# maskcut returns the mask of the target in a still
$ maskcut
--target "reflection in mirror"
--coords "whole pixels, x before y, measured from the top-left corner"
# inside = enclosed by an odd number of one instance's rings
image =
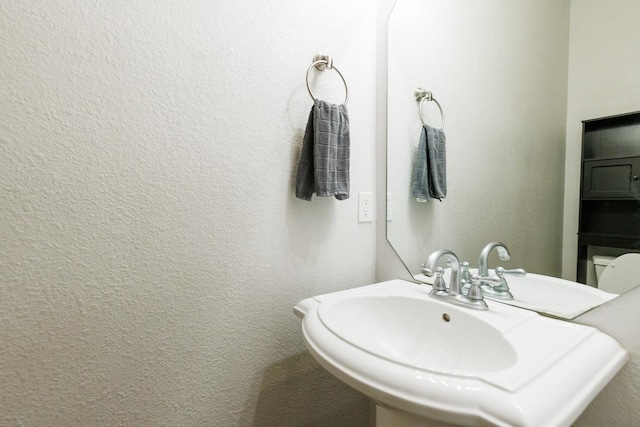
[[[484,244],[494,240],[505,241],[512,253],[511,266],[558,276],[560,268],[564,125],[566,104],[567,40],[568,7],[564,2],[513,2],[509,0],[493,0],[480,3],[463,0],[398,0],[388,19],[388,73],[387,186],[394,214],[387,226],[388,240],[414,275],[431,251],[441,248],[451,249],[474,266]],[[418,202],[410,196],[411,176],[422,126],[414,93],[416,87],[424,87],[438,99],[446,116],[448,196],[442,201]],[[423,108],[424,119],[432,126],[439,127],[441,116],[435,104],[427,101]]]
[[[566,133],[569,43],[569,1],[535,1],[487,0],[480,3],[466,0],[398,0],[388,20],[387,189],[392,217],[387,222],[387,239],[414,278],[421,278],[420,267],[430,253],[438,249],[449,249],[476,268],[481,249],[490,241],[505,241],[511,253],[511,261],[501,261],[494,252],[489,259],[489,267],[521,268],[550,279],[560,275],[562,251],[562,213],[564,186],[564,152]],[[438,100],[446,117],[447,197],[422,203],[411,197],[411,181],[422,124],[414,92],[419,86],[431,92]],[[439,128],[441,119],[437,104],[425,102],[422,110],[426,123]]]

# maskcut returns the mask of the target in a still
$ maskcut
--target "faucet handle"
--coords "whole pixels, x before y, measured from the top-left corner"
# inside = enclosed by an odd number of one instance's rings
[[[527,273],[526,272],[525,270],[520,268],[516,269],[506,270],[502,267],[496,267],[495,270],[496,275],[502,278],[504,274],[507,274],[512,275],[518,277],[525,277]]]
[[[469,270],[470,266],[469,262],[464,262],[460,263],[461,269],[461,282],[463,285],[466,284],[470,284],[471,282],[471,277],[470,272]]]
[[[433,277],[435,273],[436,277],[432,285],[432,289],[435,291],[441,291],[445,292],[448,291],[444,278],[442,277],[444,273],[444,269],[440,267],[436,267],[435,271],[425,267],[423,263],[421,270],[422,273],[428,277]]]
[[[443,277],[444,269],[440,267],[436,268],[436,274],[437,276],[433,283],[432,288],[434,291],[448,291],[445,281]]]
[[[485,307],[489,308],[484,301],[484,296],[480,283],[486,283],[492,286],[491,282],[496,283],[496,287],[501,281],[501,280],[498,276],[482,277],[474,273],[471,277],[471,284],[467,294],[468,299],[475,302],[475,304],[480,304]]]
[[[433,282],[431,292],[430,290],[430,295],[436,295],[441,296],[448,295],[449,291],[446,285],[444,278],[442,277],[444,273],[444,268],[438,267],[434,270],[427,268],[423,265],[421,271],[424,274],[428,277],[432,277],[436,273],[436,277]]]
[[[471,283],[474,284],[480,284],[480,282],[485,283],[491,286],[495,286],[500,285],[502,281],[501,277],[497,276],[494,276],[482,277],[477,274],[473,274],[472,276],[471,274]]]

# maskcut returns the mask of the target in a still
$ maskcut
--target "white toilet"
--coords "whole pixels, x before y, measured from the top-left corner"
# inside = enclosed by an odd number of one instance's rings
[[[608,292],[617,294],[621,294],[639,285],[640,285],[640,253],[627,253],[616,258],[608,256],[594,255],[593,260],[595,266],[598,289]]]

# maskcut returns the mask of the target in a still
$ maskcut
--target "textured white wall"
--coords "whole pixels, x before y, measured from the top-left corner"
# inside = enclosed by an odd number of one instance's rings
[[[312,295],[374,282],[375,232],[373,224],[357,224],[357,196],[341,203],[333,199],[296,200],[293,195],[295,166],[311,102],[303,78],[315,52],[330,53],[349,83],[352,142],[352,193],[374,190],[375,54],[376,7],[365,0],[286,1],[275,4],[250,1],[106,1],[89,3],[76,0],[37,2],[11,0],[0,3],[0,425],[270,426],[281,425],[367,425],[369,402],[324,372],[304,351],[299,322],[292,314],[293,303]],[[318,76],[317,93],[331,101],[342,101],[343,90],[335,72]]]
[[[640,15],[640,3],[636,0],[617,0],[613,2],[602,0],[571,0],[571,15],[568,103],[567,108],[563,251],[563,277],[575,281],[576,275],[581,153],[582,141],[582,121],[640,110],[640,27],[637,20]]]

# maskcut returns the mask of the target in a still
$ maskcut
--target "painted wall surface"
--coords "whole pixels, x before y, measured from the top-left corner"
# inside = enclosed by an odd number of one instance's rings
[[[308,296],[373,283],[375,266],[375,225],[357,223],[357,191],[374,191],[376,5],[364,0],[283,1],[276,4],[247,1],[106,1],[89,3],[75,0],[40,2],[11,0],[0,3],[0,346],[0,426],[82,425],[183,426],[369,425],[369,401],[326,373],[304,350],[299,320],[292,314],[292,305]],[[315,52],[330,53],[349,84],[352,145],[351,198],[343,202],[326,198],[305,202],[293,197],[294,178],[302,137],[312,102],[305,87],[305,74]],[[330,102],[341,102],[345,92],[336,72],[313,76],[314,92]]]
[[[602,0],[572,0],[571,5],[571,14],[568,99],[567,106],[563,250],[563,277],[572,280],[576,278],[578,219],[579,205],[582,121],[640,110],[640,27],[637,20],[640,15],[640,3],[636,0],[617,0],[613,2]]]

